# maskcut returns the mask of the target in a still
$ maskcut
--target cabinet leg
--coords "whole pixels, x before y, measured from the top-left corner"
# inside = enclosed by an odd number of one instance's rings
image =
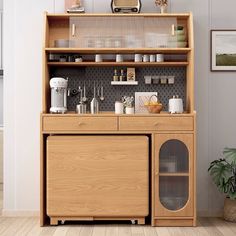
[[[50,220],[50,225],[54,225],[54,226],[58,225],[58,219],[56,218],[51,217]]]
[[[138,221],[138,225],[144,225],[145,223],[145,218],[138,218],[137,221]]]

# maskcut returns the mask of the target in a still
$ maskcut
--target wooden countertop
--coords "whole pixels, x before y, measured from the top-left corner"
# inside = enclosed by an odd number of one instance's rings
[[[56,114],[46,113],[42,113],[42,116],[52,116],[59,117],[76,116],[83,116],[94,117],[98,116],[111,117],[122,117],[126,116],[133,117],[164,117],[162,116],[171,117],[187,117],[194,116],[196,112],[192,113],[187,113],[187,112],[180,114],[171,114],[167,112],[161,112],[160,114],[142,113],[138,113],[130,115],[124,114],[115,114],[114,112],[108,111],[100,112],[97,114],[85,113],[87,114],[78,114],[72,111],[71,111],[64,114]]]

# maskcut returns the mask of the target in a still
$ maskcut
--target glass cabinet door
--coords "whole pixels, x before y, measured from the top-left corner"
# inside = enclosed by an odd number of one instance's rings
[[[173,17],[163,17],[165,18],[159,17],[145,17],[144,24],[144,36],[145,48],[173,48],[177,47],[177,42],[176,31],[175,31],[177,27],[177,18]]]
[[[74,17],[70,17],[70,47],[87,48],[146,48],[175,47],[174,43],[176,40],[175,30],[177,26],[177,17],[153,17],[131,16],[133,17],[125,16],[99,16],[101,17],[78,16]]]
[[[192,216],[193,212],[193,204],[192,200],[193,190],[192,186],[193,156],[193,138],[192,134],[158,134],[155,138],[155,167],[156,171],[155,184],[155,193],[156,199],[155,212],[156,216]]]

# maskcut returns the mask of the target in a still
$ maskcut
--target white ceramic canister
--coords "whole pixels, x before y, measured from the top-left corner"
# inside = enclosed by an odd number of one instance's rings
[[[118,101],[116,101],[115,104],[115,114],[123,114],[124,112],[124,104],[122,102]]]

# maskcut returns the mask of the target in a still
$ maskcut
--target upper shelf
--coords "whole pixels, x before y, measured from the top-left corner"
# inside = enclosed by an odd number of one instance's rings
[[[157,13],[147,13],[131,14],[127,14],[109,13],[87,13],[75,14],[71,13],[61,14],[52,14],[46,13],[47,17],[51,19],[55,18],[59,19],[67,19],[71,17],[104,17],[102,16],[111,17],[164,17],[162,18],[169,17],[174,17],[182,19],[186,19],[190,17],[191,15],[191,13],[163,13],[165,14]]]
[[[89,54],[97,54],[95,53],[104,54],[117,54],[115,53],[124,54],[131,54],[138,53],[142,54],[146,53],[155,54],[153,53],[173,54],[185,54],[191,51],[191,48],[45,48],[46,53],[47,52],[56,53],[70,53]]]

